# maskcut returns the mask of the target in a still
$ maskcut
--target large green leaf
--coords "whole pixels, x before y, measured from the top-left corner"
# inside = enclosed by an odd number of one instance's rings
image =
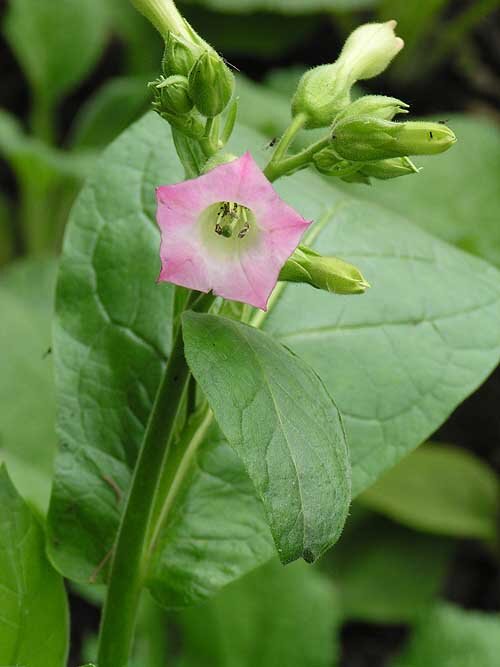
[[[0,505],[2,509],[0,516],[0,587],[2,600],[0,618],[0,665],[24,665],[31,667],[64,667],[66,663],[69,629],[66,596],[62,579],[51,567],[45,555],[43,531],[11,482],[4,466],[0,464]]]
[[[425,615],[417,626],[406,650],[398,657],[390,663],[391,667],[476,667],[497,667],[500,653],[500,615],[466,611],[447,604],[441,604],[430,613]]]
[[[480,538],[492,541],[496,539],[498,516],[500,505],[500,481],[492,469],[466,451],[453,446],[438,444],[429,444],[419,448],[380,478],[377,482],[360,496],[360,502],[414,528],[440,534],[467,538]]]
[[[58,286],[54,344],[58,403],[58,432],[62,447],[56,463],[55,485],[49,516],[49,553],[58,568],[67,576],[80,581],[103,580],[128,484],[155,393],[170,347],[174,287],[165,284],[157,285],[159,233],[153,220],[155,207],[154,188],[158,183],[182,180],[182,170],[171,145],[167,125],[151,114],[133,127],[106,152],[74,208],[64,247]],[[179,483],[178,501],[161,531],[150,577],[156,596],[168,604],[180,605],[210,593],[271,556],[272,541],[259,504],[235,454],[216,436],[194,461],[184,484]]]
[[[314,561],[338,539],[345,521],[350,501],[350,469],[344,431],[337,408],[314,371],[270,337],[247,325],[222,317],[187,312],[183,318],[183,334],[187,361],[210,404],[217,420],[228,441],[241,458],[263,502],[280,559],[284,564],[302,556],[308,562]]]
[[[487,264],[431,237],[393,213],[375,205],[355,201],[312,174],[303,173],[278,183],[281,194],[308,218],[319,220],[326,214],[334,219],[319,235],[315,246],[324,252],[340,255],[358,264],[374,287],[363,297],[339,297],[295,285],[287,286],[263,326],[316,368],[345,418],[358,492],[425,439],[486,376],[498,362],[499,334],[499,273]],[[105,152],[74,209],[65,242],[58,291],[55,333],[55,355],[59,409],[58,426],[62,449],[58,457],[49,524],[50,556],[68,577],[86,581],[110,551],[139,444],[168,351],[173,294],[168,284],[155,285],[159,264],[154,192],[155,185],[182,180],[182,171],[175,157],[166,124],[152,113],[130,128]],[[176,568],[189,550],[188,566],[197,562],[200,588],[193,587],[196,599],[209,592],[205,586],[227,583],[270,556],[270,536],[248,482],[237,495],[226,484],[236,476],[225,472],[216,485],[229,491],[223,516],[218,508],[210,518],[210,535],[217,539],[207,540],[195,513],[188,513],[182,499],[211,511],[211,473],[206,472],[199,491],[187,483],[170,518],[184,535],[177,545],[167,535],[163,544],[177,554],[171,572],[162,566],[160,555],[154,578],[166,582],[165,599],[175,584]],[[248,148],[261,160],[262,135],[240,128],[232,149],[238,153]],[[200,456],[213,457],[222,471],[229,451],[227,446],[212,451],[203,444]],[[204,567],[222,573],[220,578],[202,579]],[[230,498],[247,511],[235,510],[233,525],[225,523],[232,515]],[[203,459],[193,458],[193,468],[206,469]],[[189,602],[190,590],[171,593]],[[238,479],[245,478],[233,454]]]
[[[7,463],[9,472],[22,496],[36,507],[40,513],[45,513],[49,500],[53,459],[56,447],[55,424],[55,401],[52,376],[52,363],[50,354],[51,334],[52,298],[55,280],[56,261],[50,260],[31,260],[16,263],[0,273],[0,307],[4,326],[0,327],[0,347],[3,351],[0,366],[0,400],[1,410],[0,433],[0,460]]]
[[[355,502],[353,515],[349,519],[341,538],[335,548],[328,554],[323,563],[339,590],[343,619],[375,623],[412,623],[434,603],[443,585],[452,550],[451,541],[410,531],[370,512],[361,510]]]
[[[256,665],[262,667],[330,667],[336,663],[338,648],[337,634],[341,617],[338,597],[330,581],[319,572],[299,562],[284,568],[274,561],[230,586],[213,601],[198,608],[184,611],[180,618],[185,637],[185,651],[177,667],[252,667]]]
[[[4,28],[11,47],[19,60],[33,88],[38,99],[44,99],[49,106],[57,101],[86,76],[95,63],[103,48],[107,30],[107,12],[106,3],[101,0],[41,0],[10,0]]]

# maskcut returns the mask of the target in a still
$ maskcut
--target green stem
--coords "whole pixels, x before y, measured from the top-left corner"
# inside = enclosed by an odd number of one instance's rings
[[[52,145],[55,143],[55,133],[53,111],[53,106],[49,99],[44,94],[36,94],[33,100],[33,104],[30,119],[31,130],[33,135],[47,144]]]
[[[268,166],[279,163],[286,154],[291,144],[300,130],[303,128],[307,120],[307,116],[303,113],[298,113],[293,119],[290,125],[282,136],[275,149]]]
[[[145,578],[153,509],[158,500],[157,491],[169,452],[176,420],[189,379],[190,374],[184,354],[182,332],[178,331],[152,410],[134,472],[129,493],[119,529],[112,563],[107,595],[102,615],[98,655],[98,667],[127,667],[132,646],[138,606]],[[213,295],[205,295],[193,303],[193,309],[204,312],[209,309],[214,299]]]
[[[293,156],[282,160],[276,163],[272,160],[263,171],[270,182],[272,182],[283,176],[294,172],[305,167],[311,162],[314,155],[321,150],[329,145],[332,136],[328,135],[327,136],[312,144],[307,148]]]

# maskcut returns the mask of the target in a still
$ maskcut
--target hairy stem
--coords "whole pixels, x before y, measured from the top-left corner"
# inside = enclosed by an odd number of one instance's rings
[[[266,177],[272,182],[285,175],[290,174],[300,169],[307,167],[316,153],[328,146],[331,141],[331,136],[328,135],[320,140],[312,144],[307,148],[293,156],[275,162],[274,157],[264,170]]]
[[[156,496],[166,461],[168,457],[176,420],[189,379],[190,374],[185,357],[181,330],[176,337],[150,416],[134,473],[129,493],[119,529],[112,563],[107,596],[102,615],[98,655],[98,667],[127,667],[132,646],[138,606],[145,578],[153,509],[158,500]],[[205,295],[192,302],[192,308],[205,313],[213,302],[214,296]]]

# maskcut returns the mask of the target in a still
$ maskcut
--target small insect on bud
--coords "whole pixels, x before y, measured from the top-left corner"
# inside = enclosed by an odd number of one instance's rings
[[[396,98],[380,95],[368,95],[357,99],[339,113],[335,119],[335,124],[339,123],[350,118],[354,118],[360,116],[366,116],[378,118],[385,120],[392,120],[397,114],[408,113],[409,105],[402,101]]]
[[[167,113],[177,115],[183,115],[191,111],[194,105],[189,93],[189,86],[187,77],[179,75],[173,75],[161,81],[156,86],[160,93],[160,98],[161,110]]]
[[[364,161],[382,160],[395,157],[403,157],[409,155],[432,155],[446,151],[457,141],[453,132],[447,127],[438,123],[424,122],[411,122],[399,123],[371,117],[358,117],[335,124],[332,133],[332,147],[337,155],[347,160],[366,162]]]
[[[235,83],[233,74],[220,57],[215,52],[205,51],[196,61],[189,74],[189,89],[191,97],[200,113],[209,118],[219,115],[227,106],[233,94]]]
[[[356,267],[336,257],[325,257],[305,246],[299,245],[295,251],[285,264],[280,273],[279,279],[283,281],[306,283],[318,289],[339,294],[347,295],[364,293],[370,286]]]

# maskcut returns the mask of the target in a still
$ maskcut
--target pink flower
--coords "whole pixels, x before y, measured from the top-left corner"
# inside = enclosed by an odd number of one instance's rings
[[[162,234],[160,253],[162,264],[159,279],[202,292],[210,292],[228,299],[244,302],[265,310],[269,296],[276,284],[281,268],[298,245],[301,235],[311,222],[305,220],[279,197],[248,152],[240,158],[222,165],[195,179],[157,188],[157,220]]]

